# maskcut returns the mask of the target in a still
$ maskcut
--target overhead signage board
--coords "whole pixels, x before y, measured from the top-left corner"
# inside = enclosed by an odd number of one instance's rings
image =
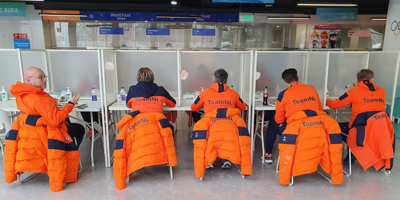
[[[170,29],[166,28],[146,28],[146,35],[170,35]]]
[[[26,7],[25,3],[10,3],[6,2],[4,3],[0,3],[0,16],[8,16],[25,17],[26,15]]]
[[[99,34],[110,35],[123,35],[124,33],[124,32],[123,28],[110,28],[100,27],[99,30]]]
[[[80,12],[81,11],[67,10],[42,10],[41,13],[46,14],[60,14],[60,16],[42,16],[42,20],[49,20],[66,21],[80,21],[80,16],[79,18]],[[68,15],[72,15],[70,16],[62,16],[63,14]],[[77,16],[72,16],[74,15],[79,15]]]
[[[316,20],[319,21],[357,21],[358,17],[358,8],[317,8]]]
[[[192,29],[192,35],[195,36],[215,36],[215,29]]]
[[[138,12],[113,12],[91,11],[80,11],[80,15],[85,15],[88,17],[80,17],[81,21],[137,21],[160,22],[221,22],[239,22],[239,13],[216,13],[190,12],[168,13],[162,13]]]

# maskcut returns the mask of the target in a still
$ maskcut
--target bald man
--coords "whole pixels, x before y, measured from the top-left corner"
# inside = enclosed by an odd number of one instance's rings
[[[69,114],[72,110],[79,99],[80,95],[75,96],[61,109],[58,108],[56,102],[48,93],[44,92],[47,82],[47,77],[40,68],[30,67],[24,71],[24,83],[18,82],[14,85],[11,85],[10,92],[16,99],[17,108],[22,112],[13,124],[11,129],[6,138],[6,153],[4,158],[5,166],[5,179],[7,183],[11,183],[17,179],[17,173],[22,172],[31,172],[35,173],[46,172],[49,176],[50,187],[51,191],[62,191],[64,183],[77,181],[77,176],[79,165],[79,153],[78,148],[73,138],[76,138],[79,144],[83,137],[84,133],[84,127],[78,124],[70,124],[68,118]]]
[[[68,117],[74,106],[78,101],[81,95],[73,96],[66,106],[60,110],[57,105],[54,99],[45,92],[43,91],[47,85],[47,77],[42,70],[36,67],[30,67],[24,70],[24,83],[18,82],[14,85],[11,86],[10,90],[11,94],[16,97],[17,107],[20,111],[30,115],[39,115],[43,117],[47,121],[53,125],[58,125],[66,120],[68,123],[68,134],[76,139],[79,146],[83,138],[84,130],[83,126],[82,129],[79,124],[71,124]]]

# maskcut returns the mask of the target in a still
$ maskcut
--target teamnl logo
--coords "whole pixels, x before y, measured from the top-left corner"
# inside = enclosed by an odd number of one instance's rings
[[[397,36],[400,34],[400,20],[396,21],[395,19],[391,24],[391,30],[392,30],[394,35]]]

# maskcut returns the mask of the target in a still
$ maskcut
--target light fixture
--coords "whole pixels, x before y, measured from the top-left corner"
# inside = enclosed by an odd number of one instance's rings
[[[179,3],[177,1],[173,0],[171,1],[171,5],[177,5]]]
[[[272,7],[274,5],[270,4],[266,4],[263,6],[268,7]]]
[[[371,20],[378,21],[386,21],[387,19],[387,17],[372,17]]]
[[[311,7],[354,7],[358,6],[358,4],[346,3],[299,3],[296,5],[300,6]]]
[[[70,14],[54,13],[39,13],[40,16],[48,16],[63,17],[87,17],[87,15],[85,14]]]
[[[163,16],[159,15],[155,17],[158,18],[170,18],[185,19],[198,19],[202,17],[198,16]]]
[[[275,16],[271,16],[266,18],[269,19],[281,20],[284,19],[282,20],[286,19],[297,20],[306,19],[310,19],[310,18],[309,16],[299,17],[283,17]]]
[[[197,23],[195,20],[193,23]]]

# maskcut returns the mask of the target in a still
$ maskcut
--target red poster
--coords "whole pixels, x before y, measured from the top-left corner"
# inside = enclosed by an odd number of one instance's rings
[[[28,39],[28,35],[24,33],[15,33],[13,34],[14,38],[15,39]]]
[[[314,29],[319,30],[340,30],[341,28],[341,26],[314,26]]]

